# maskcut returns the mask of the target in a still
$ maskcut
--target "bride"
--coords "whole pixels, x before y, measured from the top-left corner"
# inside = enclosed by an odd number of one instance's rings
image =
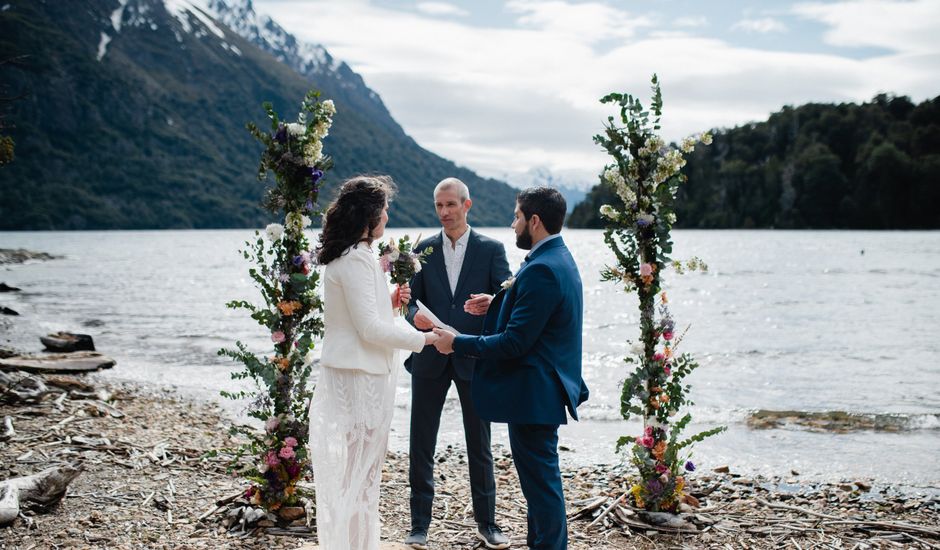
[[[318,538],[321,550],[378,550],[380,535],[378,508],[379,486],[387,445],[399,365],[397,348],[417,352],[437,339],[436,334],[419,332],[408,324],[395,324],[393,312],[410,299],[410,290],[406,285],[389,294],[385,275],[372,248],[373,241],[382,238],[388,217],[388,201],[394,191],[394,185],[389,177],[358,176],[344,182],[336,199],[327,210],[317,250],[319,264],[323,265],[325,333],[322,346],[321,369],[310,407],[310,448],[316,493]]]

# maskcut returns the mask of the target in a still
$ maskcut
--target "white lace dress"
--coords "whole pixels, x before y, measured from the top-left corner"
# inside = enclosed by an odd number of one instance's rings
[[[394,404],[395,390],[400,364],[396,348],[420,351],[424,345],[424,335],[404,323],[395,324],[386,279],[369,247],[361,245],[328,265],[324,271],[324,317],[325,329],[320,374],[310,406],[310,453],[314,475],[317,508],[316,521],[320,550],[378,550],[380,537],[378,506],[380,484]]]

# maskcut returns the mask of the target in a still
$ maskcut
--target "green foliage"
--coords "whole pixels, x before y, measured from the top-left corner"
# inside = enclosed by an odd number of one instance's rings
[[[662,272],[670,266],[680,272],[708,269],[698,257],[684,262],[672,260],[671,227],[676,221],[675,198],[685,178],[680,171],[685,163],[683,155],[693,152],[696,141],[710,143],[711,137],[706,134],[684,140],[678,149],[667,147],[658,135],[662,113],[662,98],[658,79],[653,75],[653,96],[650,110],[645,110],[640,101],[628,94],[610,94],[601,99],[602,103],[614,103],[620,107],[620,122],[609,116],[605,133],[594,138],[615,161],[602,172],[600,185],[606,188],[610,202],[599,206],[598,211],[606,222],[605,241],[614,254],[617,263],[602,270],[601,279],[621,284],[626,292],[635,292],[639,299],[641,337],[624,363],[632,366],[621,388],[621,414],[625,420],[636,414],[644,417],[644,432],[638,437],[622,436],[615,445],[619,453],[629,446],[631,459],[639,470],[641,481],[630,490],[636,505],[655,511],[675,511],[684,497],[684,465],[679,450],[725,428],[715,428],[679,442],[678,435],[692,420],[688,413],[670,428],[670,423],[681,408],[692,404],[688,397],[690,389],[683,381],[698,365],[689,354],[674,355],[682,337],[676,338],[674,321],[669,311],[665,293],[660,294]],[[657,315],[656,296],[660,297]]]
[[[940,96],[915,105],[906,97],[881,94],[866,104],[812,104],[785,108],[771,115],[767,121],[714,132],[714,146],[689,154],[685,171],[689,179],[676,193],[676,227],[705,228],[814,228],[889,229],[940,228],[940,188],[935,170],[940,158]],[[603,228],[605,224],[597,209],[603,204],[610,204],[616,195],[612,188],[599,183],[574,210],[567,221],[570,227]]]
[[[14,148],[14,140],[9,136],[0,136],[0,166],[11,163],[15,159]]]
[[[267,192],[255,182],[256,155],[252,137],[243,130],[245,121],[260,119],[256,106],[266,99],[279,112],[293,112],[296,100],[313,86],[343,107],[330,138],[330,151],[337,167],[331,173],[338,181],[361,172],[391,174],[401,191],[389,209],[392,226],[439,226],[431,202],[434,185],[444,177],[455,176],[466,182],[475,198],[471,224],[504,226],[511,217],[516,191],[504,183],[479,176],[423,149],[394,121],[381,101],[349,68],[321,72],[313,83],[250,43],[227,31],[225,39],[243,55],[220,49],[217,40],[180,31],[177,19],[158,8],[148,13],[158,28],[126,26],[109,43],[106,55],[98,62],[96,52],[101,21],[109,21],[116,4],[103,0],[91,0],[78,9],[71,2],[14,2],[9,10],[0,12],[0,49],[4,56],[25,56],[19,64],[0,66],[0,81],[18,93],[28,93],[29,100],[12,103],[9,117],[17,125],[8,133],[16,142],[16,161],[0,170],[0,230],[197,228],[262,227],[268,219],[262,204]]]

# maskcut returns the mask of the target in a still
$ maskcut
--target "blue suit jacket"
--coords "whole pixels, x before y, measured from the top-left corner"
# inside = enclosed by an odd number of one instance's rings
[[[511,276],[503,244],[471,229],[455,292],[451,292],[446,270],[443,251],[444,241],[443,233],[424,239],[415,246],[419,252],[430,246],[434,248],[422,268],[411,280],[412,299],[407,316],[408,321],[412,323],[417,309],[416,300],[420,301],[429,308],[445,323],[450,325],[462,333],[477,335],[482,332],[484,316],[469,315],[462,307],[471,294],[481,293],[494,294],[500,290],[500,284]],[[412,354],[405,362],[406,369],[414,376],[425,378],[436,378],[441,375],[447,363],[447,356],[441,354],[432,346],[427,346],[422,352]],[[471,380],[476,360],[465,357],[454,357],[454,365],[458,376],[464,380]]]
[[[576,407],[587,399],[589,392],[581,377],[583,300],[582,285],[578,269],[562,238],[554,238],[531,253],[528,261],[519,271],[512,286],[495,297],[485,317],[483,336],[460,335],[454,341],[455,355],[480,358],[472,383],[473,402],[480,417],[488,421],[527,424],[563,424],[567,422],[565,408],[577,420]]]

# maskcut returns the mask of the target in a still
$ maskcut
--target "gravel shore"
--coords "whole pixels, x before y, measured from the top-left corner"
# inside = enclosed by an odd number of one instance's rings
[[[34,403],[0,403],[0,417],[11,417],[16,434],[0,446],[2,479],[32,474],[59,462],[82,466],[83,470],[59,505],[44,513],[28,511],[11,526],[0,530],[0,549],[65,548],[295,548],[316,543],[315,531],[299,528],[290,536],[263,529],[229,531],[220,524],[225,512],[212,513],[218,500],[238,492],[243,484],[225,473],[225,459],[204,457],[205,451],[235,444],[226,433],[230,422],[217,406],[183,399],[171,392],[105,382],[93,376],[78,379],[97,388],[97,396],[66,393]],[[630,468],[602,465],[563,472],[570,517],[570,549],[614,548],[940,548],[940,500],[934,495],[903,494],[868,480],[849,480],[840,484],[801,484],[795,471],[776,479],[748,479],[729,472],[708,472],[692,477],[693,493],[699,496],[703,507],[684,516],[698,533],[677,533],[665,527],[643,527],[644,516],[619,499],[631,484]],[[437,495],[431,534],[432,549],[467,549],[479,547],[474,532],[464,451],[450,447],[438,450]],[[407,455],[389,453],[384,474],[381,507],[383,541],[398,542],[408,533]],[[508,451],[496,446],[498,522],[512,539],[514,547],[525,548],[525,505]]]

